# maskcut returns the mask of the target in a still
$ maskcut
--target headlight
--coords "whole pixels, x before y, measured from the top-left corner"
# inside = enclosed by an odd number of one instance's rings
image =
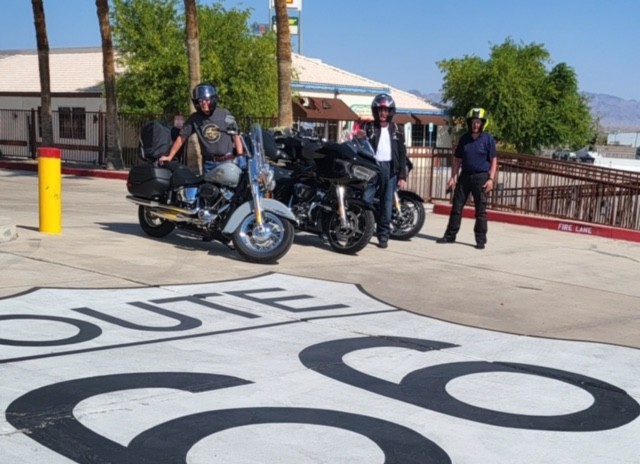
[[[270,167],[265,165],[261,169],[259,178],[262,185],[267,191],[274,191],[276,184],[274,177],[274,171]]]
[[[355,165],[352,169],[353,176],[357,179],[365,181],[369,181],[377,175],[376,171],[369,169],[363,166],[359,166]]]

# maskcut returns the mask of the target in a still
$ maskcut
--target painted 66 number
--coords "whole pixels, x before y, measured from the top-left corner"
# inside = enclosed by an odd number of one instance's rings
[[[36,389],[15,400],[6,411],[7,420],[16,428],[44,446],[78,463],[115,462],[122,464],[167,463],[186,463],[187,452],[200,440],[219,431],[251,424],[292,423],[330,426],[363,435],[373,441],[385,455],[385,463],[451,463],[448,454],[429,439],[406,427],[373,417],[333,410],[305,408],[271,407],[242,408],[207,411],[178,418],[156,426],[138,435],[125,447],[94,432],[75,419],[73,409],[80,402],[95,395],[137,388],[172,388],[195,393],[249,384],[247,380],[219,374],[159,372],[153,373],[118,374],[67,381]],[[465,362],[442,364],[417,370],[407,375],[399,385],[367,375],[349,367],[341,359],[350,352],[377,347],[396,347],[411,348],[422,352],[451,348],[456,345],[442,342],[412,338],[392,338],[362,337],[351,339],[333,340],[308,347],[300,352],[299,358],[305,366],[338,381],[394,399],[459,418],[502,427],[556,431],[588,432],[612,429],[629,423],[640,415],[640,405],[623,390],[600,380],[565,371],[532,365],[511,363]],[[460,376],[487,372],[514,372],[558,380],[582,389],[593,397],[593,404],[583,411],[557,416],[535,416],[506,413],[478,407],[459,401],[447,393],[445,387],[448,382]],[[42,412],[54,408],[58,414],[43,421]]]

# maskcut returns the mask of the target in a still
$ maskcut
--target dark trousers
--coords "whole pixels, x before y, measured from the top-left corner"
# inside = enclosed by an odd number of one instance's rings
[[[487,195],[483,188],[489,177],[487,172],[471,174],[462,172],[459,177],[454,192],[453,203],[445,235],[446,239],[455,240],[460,228],[463,208],[470,194],[472,195],[475,209],[475,224],[474,229],[476,244],[481,245],[486,244],[488,227],[487,222]]]
[[[396,177],[392,170],[392,166],[391,162],[379,162],[380,174],[371,182],[366,187],[364,193],[364,201],[371,205],[376,204],[374,200],[377,194],[379,201],[375,209],[376,229],[376,234],[380,242],[385,242],[389,240],[390,235],[394,192],[395,192],[397,182]]]

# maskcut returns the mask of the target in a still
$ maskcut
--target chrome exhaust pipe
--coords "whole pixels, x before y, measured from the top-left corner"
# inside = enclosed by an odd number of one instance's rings
[[[189,215],[193,215],[197,214],[200,208],[188,209],[180,208],[175,206],[163,204],[153,200],[145,199],[128,195],[126,199],[137,205],[144,206],[157,209],[163,211],[170,212],[176,214]]]

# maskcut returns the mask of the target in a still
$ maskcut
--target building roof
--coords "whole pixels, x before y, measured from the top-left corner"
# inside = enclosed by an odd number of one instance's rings
[[[299,91],[304,90],[319,90],[332,91],[338,96],[342,93],[359,93],[374,96],[380,93],[389,93],[395,101],[399,112],[418,114],[446,114],[443,110],[410,93],[327,64],[319,60],[292,53],[292,65],[297,75],[293,87]]]
[[[49,55],[51,93],[88,93],[101,92],[103,79],[102,48],[78,48],[76,49],[51,49]],[[36,50],[17,50],[13,51],[0,51],[0,92],[28,93],[41,91],[39,74],[38,55]]]
[[[329,92],[331,98],[339,98],[340,94],[345,94],[367,96],[367,101],[375,95],[383,92],[388,93],[394,98],[398,112],[416,115],[444,115],[444,111],[410,93],[327,64],[318,59],[314,59],[293,53],[292,64],[295,71],[293,86],[298,93],[304,94],[304,90],[311,91]],[[50,49],[49,60],[52,93],[92,93],[101,92],[103,79],[102,48],[91,48]],[[0,93],[40,93],[40,86],[37,50],[0,50]],[[370,105],[350,105],[352,110],[361,115],[370,114]]]

